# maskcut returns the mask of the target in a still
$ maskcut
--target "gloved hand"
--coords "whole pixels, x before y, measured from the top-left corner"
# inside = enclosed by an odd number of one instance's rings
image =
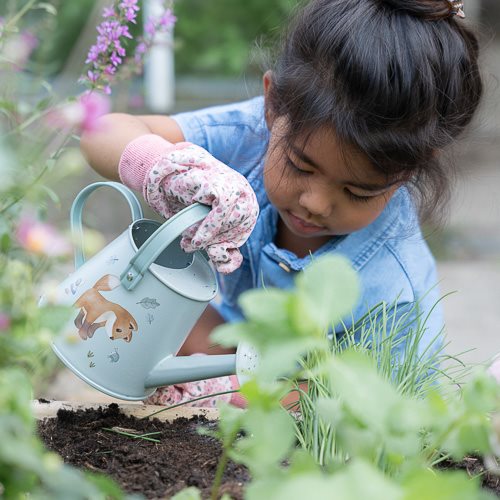
[[[259,211],[256,196],[248,182],[242,175],[216,159],[201,147],[185,142],[174,145],[155,135],[146,135],[133,140],[126,148],[120,160],[119,171],[122,182],[133,189],[141,190],[146,201],[154,210],[168,219],[184,208],[196,202],[209,205],[213,208],[204,220],[185,231],[180,245],[187,252],[203,249],[207,251],[209,257],[219,272],[229,273],[241,266],[242,256],[238,249],[249,237],[256,223]]]
[[[169,406],[185,402],[187,406],[204,407],[215,407],[218,401],[222,401],[233,405],[242,408],[246,407],[246,401],[238,392],[204,398],[197,401],[189,402],[192,400],[204,396],[238,389],[239,385],[236,376],[225,376],[211,379],[172,385],[158,388],[155,393],[144,401],[145,404]]]

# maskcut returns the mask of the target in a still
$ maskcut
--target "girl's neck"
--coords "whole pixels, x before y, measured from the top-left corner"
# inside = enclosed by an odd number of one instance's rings
[[[290,251],[300,258],[306,257],[317,250],[329,241],[332,238],[328,236],[323,236],[308,238],[301,238],[292,233],[279,216],[277,231],[275,236],[274,243],[279,247]]]

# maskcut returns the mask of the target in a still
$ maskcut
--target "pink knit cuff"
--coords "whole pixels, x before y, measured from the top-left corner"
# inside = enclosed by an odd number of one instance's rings
[[[119,177],[123,184],[137,191],[142,192],[144,182],[149,171],[160,159],[162,155],[169,151],[174,145],[157,135],[151,134],[147,134],[139,137],[131,141],[124,150],[121,156],[118,168]]]

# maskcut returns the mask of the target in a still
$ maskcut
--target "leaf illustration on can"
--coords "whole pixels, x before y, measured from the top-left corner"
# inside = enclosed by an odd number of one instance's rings
[[[148,309],[155,309],[155,308],[160,306],[160,305],[155,298],[144,297],[140,302],[137,302],[137,304],[140,304],[143,308]]]

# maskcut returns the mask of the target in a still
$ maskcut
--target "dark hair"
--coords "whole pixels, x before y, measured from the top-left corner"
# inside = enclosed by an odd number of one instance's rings
[[[343,145],[354,148],[365,154],[376,168],[391,178],[400,177],[408,180],[409,187],[418,195],[421,215],[425,218],[437,208],[445,206],[450,190],[450,175],[438,153],[453,142],[470,122],[482,96],[482,82],[478,67],[478,41],[462,20],[452,14],[450,1],[441,0],[312,0],[295,17],[285,35],[273,72],[266,113],[288,117],[289,129],[285,139],[290,143],[320,127],[329,126]]]

